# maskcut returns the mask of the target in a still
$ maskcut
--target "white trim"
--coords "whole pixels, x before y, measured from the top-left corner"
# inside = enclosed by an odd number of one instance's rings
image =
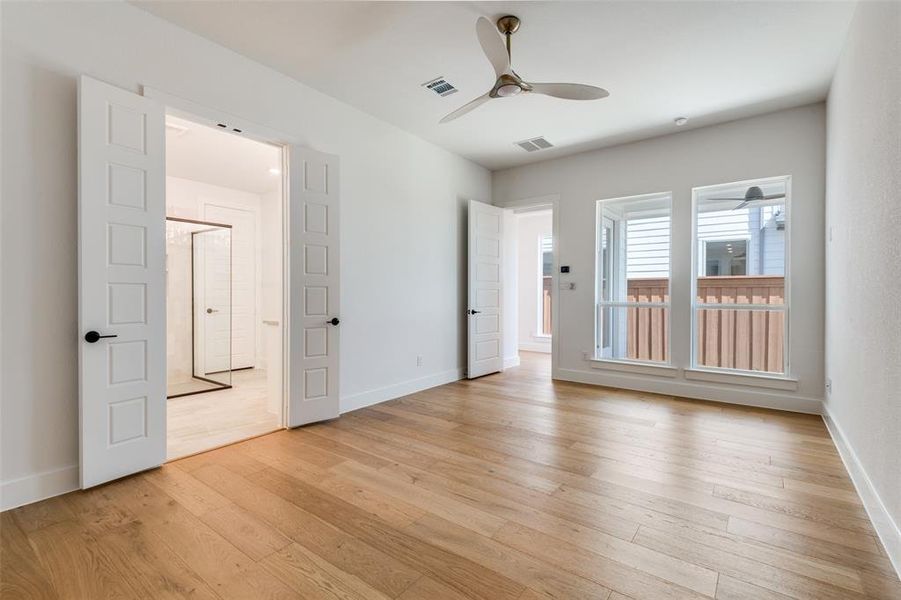
[[[901,576],[901,527],[895,522],[878,493],[870,478],[847,439],[837,421],[833,418],[828,406],[824,404],[823,419],[847,471],[868,515],[888,557],[900,578]]]
[[[186,98],[152,87],[144,85],[141,91],[143,96],[158,101],[164,106],[165,114],[170,114],[197,123],[203,124],[228,133],[277,147],[280,151],[281,159],[281,179],[282,278],[282,349],[281,353],[282,365],[282,396],[280,421],[283,428],[287,425],[289,396],[290,348],[288,335],[290,299],[290,243],[289,160],[289,147],[293,145],[304,145],[302,140],[293,135],[267,127],[211,106],[198,103]],[[219,123],[225,123],[234,128],[240,129],[239,133],[230,129],[217,127]],[[257,227],[260,226],[260,215],[257,213]]]
[[[552,339],[549,339],[543,343],[536,341],[531,342],[525,341],[520,341],[519,346],[519,350],[524,351],[544,353],[552,353]]]
[[[783,376],[752,373],[734,370],[721,370],[698,368],[685,368],[684,373],[685,379],[692,380],[766,388],[790,391],[795,391],[798,387],[798,380],[790,377]]]
[[[465,368],[457,368],[390,385],[384,387],[347,396],[341,398],[339,404],[340,415],[346,413],[400,397],[464,379]]]
[[[663,363],[657,363],[641,361],[635,361],[616,359],[590,358],[591,367],[596,369],[616,371],[639,374],[652,375],[672,378],[678,376],[680,370],[676,367]]]
[[[809,414],[822,414],[822,399],[783,393],[778,390],[757,390],[744,386],[726,386],[686,381],[663,377],[648,377],[647,375],[608,371],[597,369],[590,371],[571,369],[559,369],[554,378],[560,380],[640,391],[689,398]]]
[[[521,362],[519,354],[512,356],[504,358],[504,369],[520,366]]]
[[[594,337],[595,355],[602,354],[608,351],[606,347],[602,347],[600,336],[601,311],[608,308],[623,308],[634,307],[671,309],[673,272],[673,246],[674,232],[673,207],[674,198],[672,190],[596,200],[595,213],[594,292]],[[605,215],[605,205],[616,203],[651,201],[653,200],[667,201],[666,214],[669,220],[669,228],[667,258],[667,275],[669,302],[632,302],[617,300],[604,300],[601,296],[601,285],[604,265],[600,265],[601,243],[601,233],[605,219],[613,223],[612,257],[610,262],[617,266],[613,271],[623,271],[612,274],[608,283],[611,297],[625,297],[627,290],[617,288],[628,286],[628,259],[623,230],[625,226],[623,220],[610,215]],[[605,367],[618,370],[629,370],[639,372],[632,367],[646,363],[651,368],[650,375],[663,373],[657,368],[669,366],[670,363],[623,359],[608,357],[596,357],[599,363],[607,360],[626,369],[613,366]],[[667,341],[666,356],[673,361],[672,318],[667,320]],[[610,337],[610,344],[616,344],[616,333]],[[605,368],[601,363],[592,368]],[[613,345],[609,351],[613,355]]]
[[[77,465],[72,465],[3,482],[0,488],[0,510],[4,511],[70,492],[80,488],[79,479],[79,469]]]

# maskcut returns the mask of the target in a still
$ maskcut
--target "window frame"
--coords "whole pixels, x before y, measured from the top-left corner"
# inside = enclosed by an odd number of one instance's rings
[[[593,360],[639,366],[669,368],[673,362],[672,344],[673,248],[674,223],[673,214],[673,191],[665,191],[603,199],[596,201],[596,211],[595,234],[596,239],[595,262],[595,312],[594,336],[595,346]],[[622,221],[605,214],[604,206],[615,202],[636,201],[647,201],[655,199],[664,199],[668,202],[669,234],[667,281],[668,302],[636,302],[603,300],[603,291],[602,228],[606,219],[612,222],[612,251],[608,257],[611,265],[616,265],[623,271],[622,276],[615,274],[616,269],[611,267],[614,272],[608,285],[610,290],[610,297],[615,298],[621,286],[621,280],[627,280],[625,271],[627,267],[622,229]],[[646,360],[614,357],[612,352],[617,334],[613,326],[609,335],[610,346],[602,346],[604,330],[602,328],[604,310],[610,308],[640,308],[663,308],[668,311],[667,328],[666,361]],[[604,353],[609,348],[609,355]]]
[[[790,255],[791,243],[792,179],[791,175],[784,175],[703,186],[692,187],[691,218],[691,299],[690,358],[688,370],[718,374],[749,376],[764,378],[792,380],[790,354],[790,337],[791,275]],[[785,186],[784,249],[784,294],[783,305],[698,303],[698,281],[700,265],[700,240],[698,236],[698,211],[699,195],[720,189],[756,185],[764,185],[776,182],[783,182]],[[752,310],[783,313],[783,373],[707,366],[699,364],[697,355],[698,347],[698,310]]]

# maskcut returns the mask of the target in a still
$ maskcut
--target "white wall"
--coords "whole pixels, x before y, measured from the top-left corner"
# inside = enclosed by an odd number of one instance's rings
[[[532,213],[522,213],[517,216],[517,288],[518,307],[517,316],[518,346],[520,350],[551,353],[551,338],[539,336],[537,315],[539,300],[539,241],[542,237],[552,235],[552,213],[547,211]]]
[[[4,3],[2,11],[2,299],[2,455],[3,507],[73,488],[77,480],[77,407],[76,230],[76,78],[83,73],[137,93],[143,84],[233,114],[295,137],[298,142],[341,157],[341,407],[346,410],[458,377],[464,364],[465,200],[491,200],[489,171],[322,94],[257,63],[123,3]],[[416,355],[423,356],[423,367],[416,367]]]
[[[826,247],[826,375],[832,380],[832,390],[826,399],[828,423],[873,521],[896,567],[901,574],[901,365],[901,250],[898,239],[901,231],[901,3],[860,2],[828,98],[828,139],[826,225],[830,233]]]
[[[575,282],[575,290],[559,289],[559,321],[554,335],[558,337],[560,357],[555,377],[678,395],[818,412],[823,394],[824,244],[823,236],[825,147],[825,108],[821,103],[746,119],[493,173],[493,199],[497,205],[538,196],[559,195],[559,264],[572,266],[570,276],[561,276],[561,283]],[[796,391],[687,380],[680,370],[674,377],[595,369],[583,354],[594,352],[595,201],[665,191],[673,191],[673,256],[672,309],[673,363],[678,369],[690,365],[691,190],[695,187],[782,175],[792,175],[792,225],[790,254],[795,268],[791,274],[791,374],[798,379]]]

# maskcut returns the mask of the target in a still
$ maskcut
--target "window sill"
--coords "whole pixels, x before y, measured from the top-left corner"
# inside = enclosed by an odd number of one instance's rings
[[[655,363],[646,363],[633,361],[598,358],[590,358],[591,367],[596,369],[617,371],[630,373],[651,375],[674,378],[678,375],[679,369],[670,365]]]
[[[540,341],[549,340],[553,337],[551,335],[543,334],[534,334],[533,333],[532,338]]]
[[[798,380],[787,376],[763,375],[744,373],[736,373],[696,368],[684,369],[685,379],[757,387],[790,391],[796,391],[798,387]]]

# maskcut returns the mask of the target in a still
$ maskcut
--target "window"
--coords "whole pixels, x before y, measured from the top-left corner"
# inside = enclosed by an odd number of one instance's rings
[[[787,211],[789,204],[789,177],[721,185],[695,189],[693,205],[693,240],[696,258],[693,262],[693,368],[758,372],[781,375],[786,373],[788,300],[786,292],[787,260]]]
[[[596,354],[598,358],[669,363],[669,350],[671,194],[663,193],[600,201],[598,207],[596,298]]]
[[[552,296],[553,274],[553,236],[542,236],[539,240],[539,254],[540,258],[539,265],[539,286],[540,294],[538,306],[539,335],[552,336]]]

